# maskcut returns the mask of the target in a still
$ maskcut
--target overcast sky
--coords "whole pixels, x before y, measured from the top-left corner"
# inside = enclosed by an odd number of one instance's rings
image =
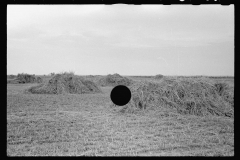
[[[32,74],[48,74],[52,72],[72,71],[80,75],[103,75],[117,73],[123,75],[154,75],[158,74],[169,75],[225,75],[234,76],[234,6],[208,5],[193,6],[191,5],[128,5],[118,4],[116,5],[7,5],[7,74],[17,74],[22,72]]]

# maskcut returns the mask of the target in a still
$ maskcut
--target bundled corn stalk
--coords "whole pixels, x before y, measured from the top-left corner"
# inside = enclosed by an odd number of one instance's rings
[[[133,112],[131,111],[146,109],[152,107],[166,107],[174,109],[179,113],[184,114],[188,114],[200,116],[212,115],[233,117],[234,107],[234,100],[233,102],[234,95],[233,88],[224,83],[210,83],[207,79],[199,78],[177,78],[164,78],[161,83],[155,82],[142,82],[136,83],[130,86],[132,97],[130,101],[123,109],[125,111]]]
[[[48,82],[40,84],[41,85],[30,87],[27,91],[28,93],[43,94],[61,94],[70,93],[75,94],[94,93],[98,93],[102,92],[95,83],[89,80],[84,79],[80,77],[68,74],[57,74],[52,78],[51,78]]]

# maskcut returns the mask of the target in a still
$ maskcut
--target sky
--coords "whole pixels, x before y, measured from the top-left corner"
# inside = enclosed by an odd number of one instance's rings
[[[7,74],[13,74],[24,73],[40,75],[52,73],[66,72],[70,71],[80,75],[104,75],[117,73],[121,75],[154,75],[158,74],[167,75],[178,75],[187,76],[196,75],[219,76],[234,76],[234,6],[208,5],[201,5],[197,6],[189,5],[134,5],[117,4],[113,5],[7,5]]]

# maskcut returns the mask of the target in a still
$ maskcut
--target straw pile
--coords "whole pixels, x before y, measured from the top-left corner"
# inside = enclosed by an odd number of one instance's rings
[[[80,77],[70,74],[57,74],[45,83],[40,84],[40,85],[29,88],[27,91],[28,92],[35,94],[68,94],[66,93],[75,94],[94,93],[98,93],[102,92],[95,83],[89,80],[83,79],[85,78]]]
[[[177,79],[171,78],[164,78],[162,82],[141,82],[133,84],[130,88],[132,95],[130,102],[120,111],[123,112],[133,112],[137,110],[142,110],[154,107],[164,107],[170,108],[175,110],[181,114],[189,114],[199,116],[206,116],[211,115],[233,117],[234,109],[234,89],[228,85],[224,83],[212,83],[208,80],[203,78],[181,78]]]
[[[114,74],[112,75],[110,74],[106,76],[99,79],[97,83],[102,86],[112,86],[123,85],[128,86],[132,84],[133,84],[133,80],[130,79],[122,76],[118,74]]]
[[[164,76],[160,74],[157,75],[153,78],[158,79],[162,79]]]
[[[36,82],[38,83],[42,83],[43,81],[44,80],[40,77],[36,77]]]

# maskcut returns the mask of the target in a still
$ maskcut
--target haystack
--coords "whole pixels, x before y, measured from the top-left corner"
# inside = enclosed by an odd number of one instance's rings
[[[110,74],[106,76],[99,79],[97,83],[102,86],[112,86],[123,85],[128,86],[132,84],[133,84],[133,80],[130,79],[122,76],[118,74],[114,74],[112,75]]]
[[[234,93],[233,88],[224,83],[211,83],[205,79],[186,79],[182,78],[178,79],[172,79],[164,78],[161,83],[155,82],[141,82],[133,84],[130,88],[132,93],[132,97],[129,103],[125,106],[121,112],[131,112],[134,110],[142,110],[154,107],[164,107],[170,108],[176,111],[181,114],[189,114],[199,116],[205,116],[212,115],[221,116],[234,117]]]
[[[162,79],[164,76],[160,74],[158,74],[153,78],[160,80],[158,79]]]
[[[42,83],[43,81],[44,80],[40,77],[36,77],[36,82],[38,83]]]
[[[57,74],[48,81],[37,86],[32,87],[27,90],[27,92],[38,94],[63,94],[67,93],[74,94],[95,93],[100,93],[101,91],[95,83],[89,80],[84,79],[80,77],[74,75],[62,74]]]

